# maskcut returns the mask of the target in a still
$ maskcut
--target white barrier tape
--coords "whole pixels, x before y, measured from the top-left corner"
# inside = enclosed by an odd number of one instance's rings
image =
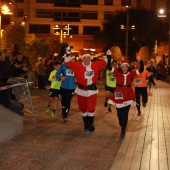
[[[3,90],[9,89],[12,88],[19,86],[25,85],[27,83],[19,83],[17,84],[16,84],[5,86],[0,87],[0,91]],[[32,84],[34,82],[27,82],[28,84]]]

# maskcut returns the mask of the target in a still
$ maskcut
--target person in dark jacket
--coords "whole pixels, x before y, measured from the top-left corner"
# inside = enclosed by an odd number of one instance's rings
[[[70,109],[71,101],[72,97],[73,97],[76,86],[75,76],[73,71],[70,69],[64,64],[62,64],[60,68],[58,70],[56,74],[57,77],[61,78],[62,82],[60,89],[61,93],[61,97],[62,111],[63,122],[66,123],[67,121],[67,117]],[[72,61],[75,61],[75,57],[72,57]],[[63,74],[62,75],[62,76],[59,75]]]
[[[2,88],[7,85],[10,78],[9,72],[8,71],[7,66],[5,62],[5,55],[4,53],[0,51],[0,88]],[[0,90],[0,104],[4,105],[7,109],[9,106],[9,99],[8,90],[4,89],[6,90]]]

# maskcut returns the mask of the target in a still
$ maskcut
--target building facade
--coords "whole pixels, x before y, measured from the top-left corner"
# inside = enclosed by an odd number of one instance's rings
[[[102,25],[103,21],[113,15],[116,10],[126,10],[126,4],[134,8],[138,8],[157,9],[160,7],[164,8],[166,4],[166,0],[10,0],[11,3],[11,10],[14,14],[10,16],[10,21],[15,23],[16,22],[20,23],[24,22],[25,26],[26,32],[30,34],[35,34],[36,36],[43,37],[54,36],[62,42],[67,42],[73,45],[75,50],[79,50],[85,48],[100,48],[93,43],[93,36],[97,31],[102,30]],[[7,3],[8,0],[1,0]],[[69,29],[67,28],[69,23]]]

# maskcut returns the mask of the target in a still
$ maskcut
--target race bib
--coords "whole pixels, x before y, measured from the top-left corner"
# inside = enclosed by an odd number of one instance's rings
[[[94,71],[93,70],[91,71],[86,71],[85,73],[85,77],[86,79],[90,78],[94,76]]]
[[[135,84],[142,84],[142,79],[141,78],[137,78],[136,80],[135,78]]]
[[[115,92],[115,99],[123,99],[123,93],[121,92]]]
[[[60,82],[62,80],[56,77],[52,80],[54,80],[54,82]]]
[[[66,70],[66,75],[69,76],[74,76],[74,74],[73,70],[69,69]]]
[[[112,82],[116,81],[115,80],[115,77],[109,77],[109,81]]]

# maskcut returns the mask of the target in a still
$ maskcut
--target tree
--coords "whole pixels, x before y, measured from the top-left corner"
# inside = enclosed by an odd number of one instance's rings
[[[112,53],[112,58],[118,61],[121,61],[122,59],[122,54],[120,48],[118,46],[114,46],[110,49]]]
[[[47,42],[49,46],[49,50],[51,54],[57,53],[58,54],[57,59],[58,61],[62,61],[62,58],[65,52],[65,47],[69,45],[65,42],[61,43],[60,42],[60,41],[56,39],[55,35],[54,37],[51,37],[46,40],[46,42]]]
[[[29,43],[29,50],[31,54],[29,57],[30,57],[31,64],[34,65],[35,65],[36,61],[37,61],[38,57],[43,57],[43,58],[47,55],[49,55],[49,46],[44,40],[39,38],[35,38],[31,43],[30,45]]]
[[[149,50],[147,46],[142,47],[139,51],[138,56],[139,60],[141,57],[144,61],[148,61],[150,59],[149,54]]]
[[[167,41],[168,37],[168,29],[167,24],[161,21],[157,16],[156,11],[154,11],[143,9],[130,9],[129,12],[129,25],[135,25],[135,30],[133,30],[129,29],[128,56],[130,57],[132,54],[134,59],[134,54],[139,51],[141,47],[146,46],[148,47],[150,53],[150,55],[152,51],[156,40],[158,41],[158,44],[164,41]],[[125,55],[126,41],[126,30],[122,30],[120,29],[120,25],[122,25],[126,26],[126,22],[127,12],[125,11],[116,11],[114,15],[109,19],[103,23],[103,30],[97,34],[95,35],[94,39],[96,43],[102,43],[104,47],[104,50],[108,50],[107,49],[112,47],[113,46],[119,46],[121,50],[123,55]],[[135,41],[133,41],[133,40],[135,36]]]
[[[4,30],[3,38],[4,42],[3,43],[5,44],[3,44],[5,48],[11,48],[12,46],[12,44],[16,43],[21,51],[25,48],[26,34],[24,27],[19,24],[15,24],[13,25],[11,24],[7,26],[5,32]]]

